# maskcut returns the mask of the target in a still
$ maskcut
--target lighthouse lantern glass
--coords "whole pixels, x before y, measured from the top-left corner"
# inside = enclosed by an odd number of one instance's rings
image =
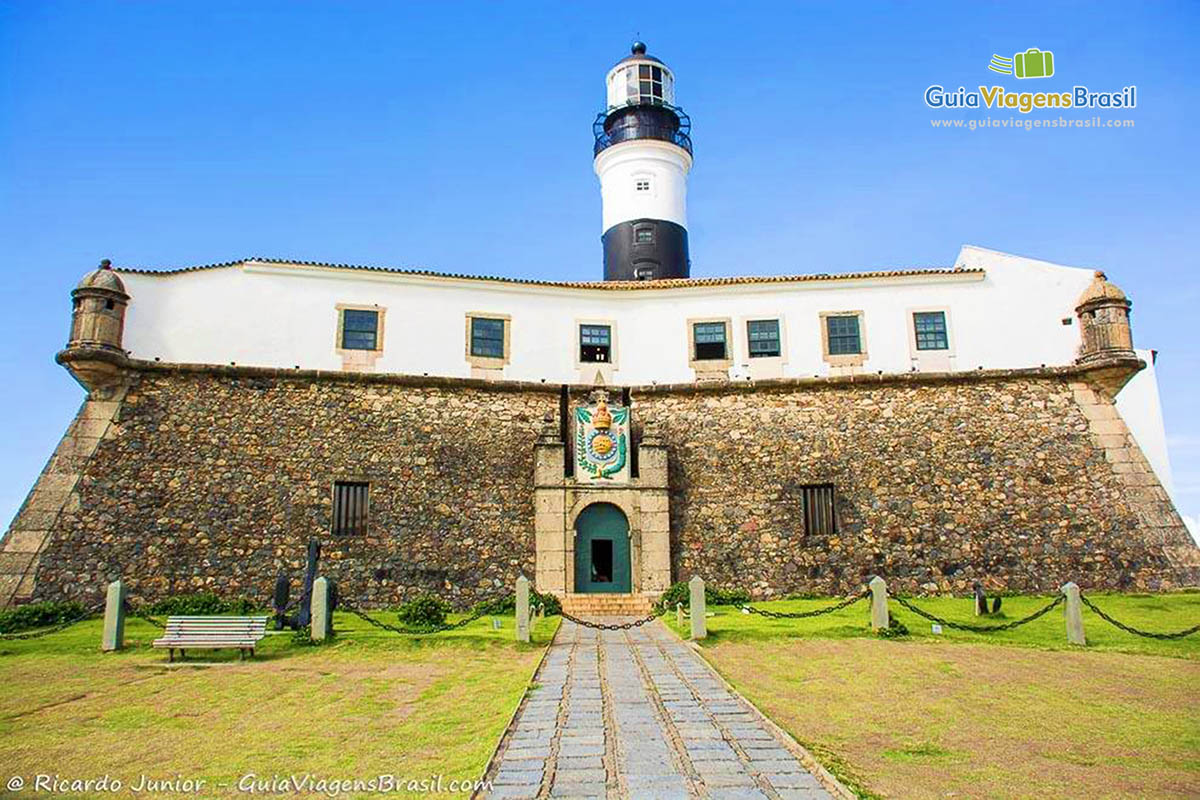
[[[609,103],[610,107],[629,105],[648,104],[657,105],[666,104],[670,105],[674,103],[673,77],[668,69],[658,64],[636,63],[620,68],[610,80]]]

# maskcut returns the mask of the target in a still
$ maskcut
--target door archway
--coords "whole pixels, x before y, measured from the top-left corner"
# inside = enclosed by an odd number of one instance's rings
[[[631,593],[631,563],[629,525],[625,514],[615,505],[608,503],[595,503],[583,509],[576,519],[574,557],[575,593]]]

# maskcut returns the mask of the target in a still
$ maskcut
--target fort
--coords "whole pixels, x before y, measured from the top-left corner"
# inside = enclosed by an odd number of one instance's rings
[[[57,357],[87,391],[86,399],[0,545],[0,604],[43,599],[98,599],[105,583],[121,576],[144,600],[203,589],[266,599],[280,569],[297,572],[310,537],[322,540],[325,574],[359,605],[381,607],[429,590],[463,605],[507,592],[519,574],[576,604],[601,596],[637,609],[692,574],[766,598],[806,592],[846,593],[877,574],[904,592],[963,592],[977,579],[991,590],[1053,591],[1069,579],[1086,588],[1157,590],[1200,585],[1200,555],[1173,504],[1152,351],[1133,348],[1129,298],[1102,273],[966,246],[949,265],[810,275],[691,277],[685,186],[694,157],[689,118],[675,102],[675,77],[640,44],[606,76],[607,104],[595,122],[594,168],[602,186],[604,280],[540,281],[258,258],[194,267],[155,269],[101,265],[74,288],[70,340]]]

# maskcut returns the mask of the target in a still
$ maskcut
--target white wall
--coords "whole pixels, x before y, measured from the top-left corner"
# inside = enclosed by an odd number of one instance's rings
[[[587,380],[576,368],[577,320],[612,320],[615,330],[617,357],[612,381],[625,385],[691,381],[687,320],[707,316],[732,319],[734,371],[759,360],[746,359],[746,320],[779,316],[785,332],[781,375],[791,377],[829,374],[822,352],[819,313],[829,311],[863,311],[868,356],[862,372],[909,372],[914,366],[908,319],[912,309],[947,309],[954,370],[1070,364],[1075,357],[1080,335],[1073,306],[1092,278],[1092,270],[1068,268],[966,246],[955,264],[986,269],[986,275],[927,276],[626,290],[550,287],[354,270],[259,263],[166,275],[120,274],[131,296],[124,345],[137,358],[175,362],[254,365],[338,370],[344,365],[336,349],[337,304],[376,304],[386,309],[383,351],[373,371],[467,377],[472,373],[466,360],[465,317],[469,311],[511,315],[511,361],[504,369],[503,378],[557,383]]]
[[[1138,349],[1137,354],[1148,366],[1135,375],[1117,396],[1115,405],[1166,491],[1174,498],[1174,489],[1157,382],[1154,351]]]
[[[686,210],[687,176],[693,162],[685,150],[673,144],[647,139],[617,143],[602,151],[594,160],[594,169],[601,182],[602,210],[602,233],[619,223],[644,218],[668,221],[687,227]],[[650,190],[645,192],[636,191],[637,180],[650,180]]]

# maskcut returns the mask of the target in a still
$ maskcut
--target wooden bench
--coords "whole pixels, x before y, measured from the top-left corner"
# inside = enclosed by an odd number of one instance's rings
[[[244,659],[247,650],[253,657],[256,643],[266,635],[267,616],[250,617],[203,616],[170,616],[167,621],[164,635],[153,642],[153,647],[169,649],[169,661],[173,661],[175,650],[179,650],[181,659],[185,657],[185,649],[239,649],[239,659]]]

